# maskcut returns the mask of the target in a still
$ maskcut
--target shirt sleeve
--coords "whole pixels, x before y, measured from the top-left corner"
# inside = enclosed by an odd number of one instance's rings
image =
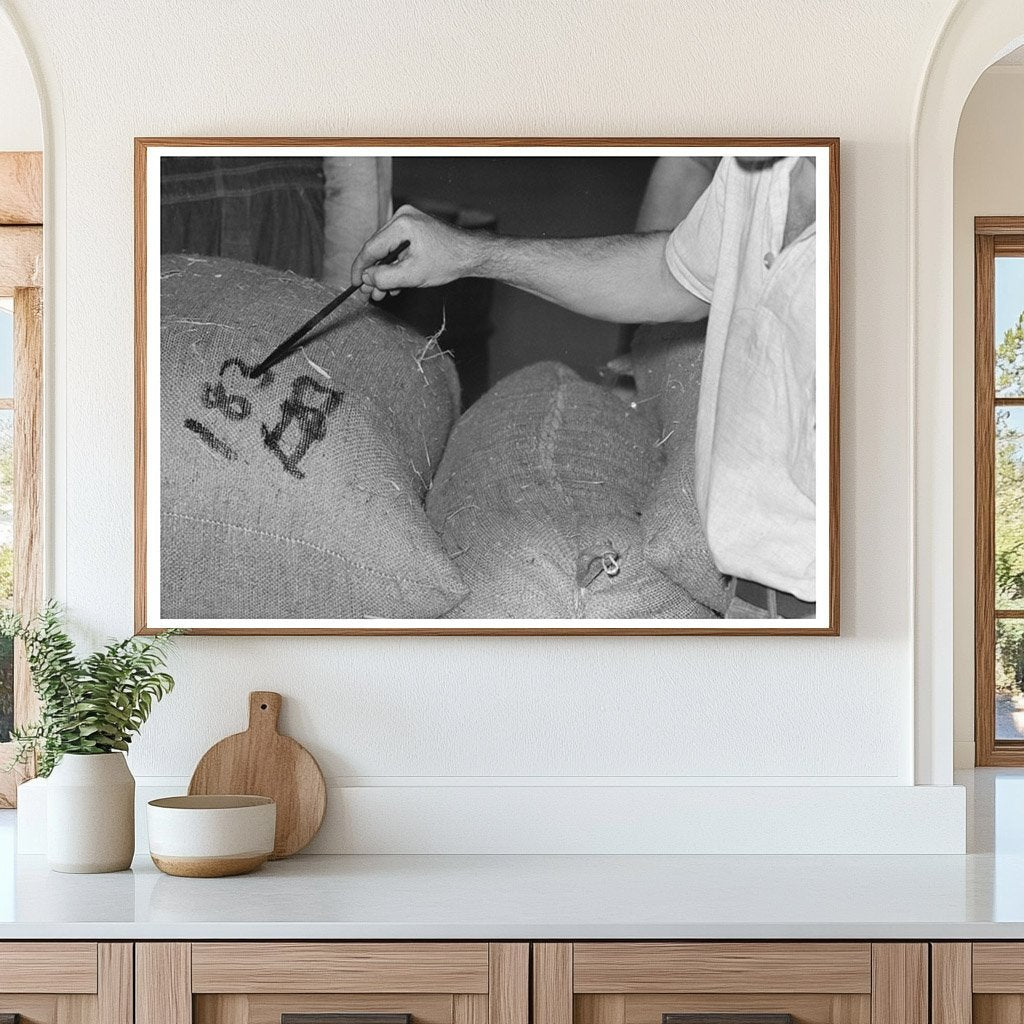
[[[712,181],[685,218],[671,233],[666,243],[665,258],[670,272],[681,285],[705,302],[711,302],[717,269],[722,232],[726,179],[733,160],[726,158],[721,161]]]

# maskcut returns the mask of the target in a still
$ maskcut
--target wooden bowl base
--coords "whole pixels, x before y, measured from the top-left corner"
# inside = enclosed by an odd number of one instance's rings
[[[183,877],[204,878],[227,877],[249,873],[261,867],[268,860],[268,853],[236,857],[217,857],[203,858],[171,857],[151,855],[153,862],[158,869],[169,875]]]

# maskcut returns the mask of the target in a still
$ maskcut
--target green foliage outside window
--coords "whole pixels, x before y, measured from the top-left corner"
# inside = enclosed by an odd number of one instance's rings
[[[996,409],[995,438],[995,604],[997,609],[1024,608],[1024,410],[1003,408]],[[1018,620],[996,620],[997,662],[996,666],[997,688],[1003,692],[1024,692],[1024,629]],[[996,394],[1001,397],[1024,397],[1024,311],[1015,325],[1007,330],[996,350],[995,373]]]

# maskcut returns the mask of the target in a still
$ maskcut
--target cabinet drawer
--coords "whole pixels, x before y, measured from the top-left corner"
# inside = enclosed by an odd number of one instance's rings
[[[928,990],[928,949],[923,943],[881,944],[850,942],[590,942],[586,943],[539,943],[534,946],[533,976],[534,1024],[908,1024],[927,1024]]]
[[[132,1024],[132,946],[128,943],[61,942],[0,942],[0,1018],[20,1018],[21,1024]]]
[[[932,945],[933,985],[935,996],[934,1024],[1007,1024],[1024,1020],[1024,943],[1006,942],[979,942],[975,943],[937,943]]]
[[[1024,943],[990,942],[991,943],[973,943],[972,968],[973,975],[972,982],[973,992],[979,994],[1024,994]]]
[[[488,993],[489,952],[487,943],[410,943],[195,943],[192,947],[192,985],[194,993],[348,993],[371,992],[435,993]]]
[[[97,944],[88,942],[0,942],[0,993],[45,993],[88,994],[97,993],[98,974]]]
[[[573,952],[573,984],[575,993],[656,993],[660,992],[753,993],[871,993],[871,946],[865,943],[576,943]]]
[[[406,1024],[529,1024],[529,946],[524,943],[441,942],[346,943],[342,942],[207,942],[199,943],[140,943],[136,948],[137,1024]]]

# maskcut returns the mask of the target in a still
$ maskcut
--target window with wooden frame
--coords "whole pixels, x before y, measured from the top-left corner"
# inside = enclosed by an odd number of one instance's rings
[[[12,607],[23,616],[31,616],[40,608],[42,588],[41,516],[42,316],[42,161],[40,153],[0,153],[0,606]],[[14,757],[14,746],[9,741],[11,729],[34,719],[37,709],[23,650],[0,640],[0,769],[5,768]],[[0,806],[15,806],[17,783],[29,773],[24,770],[0,773]]]

